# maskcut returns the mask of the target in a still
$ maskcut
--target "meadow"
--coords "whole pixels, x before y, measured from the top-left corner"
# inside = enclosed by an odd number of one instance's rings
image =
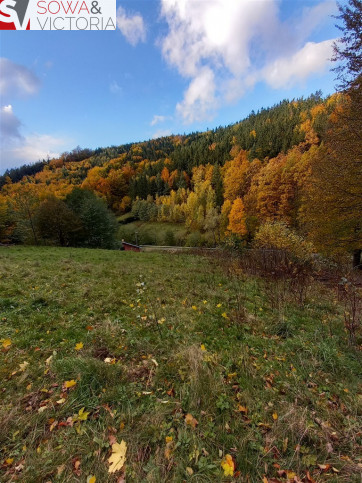
[[[302,305],[288,295],[281,306],[273,303],[268,288],[260,278],[247,275],[228,260],[192,254],[136,253],[101,250],[39,247],[0,247],[0,482],[41,482],[232,482],[360,482],[362,467],[360,409],[361,352],[349,344],[344,325],[344,310],[333,289],[315,281]],[[112,450],[118,460],[110,463]]]

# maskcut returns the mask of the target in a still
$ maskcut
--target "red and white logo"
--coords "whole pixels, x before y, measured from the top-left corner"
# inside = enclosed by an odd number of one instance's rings
[[[29,0],[0,0],[0,30],[21,30],[30,29],[30,21],[28,12]]]
[[[0,30],[116,30],[116,0],[4,0],[0,0]]]

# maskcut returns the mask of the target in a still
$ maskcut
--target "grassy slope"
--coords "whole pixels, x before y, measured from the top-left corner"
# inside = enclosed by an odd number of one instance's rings
[[[120,225],[119,232],[119,238],[129,242],[136,243],[135,232],[138,232],[138,240],[140,244],[144,244],[167,245],[167,232],[173,232],[175,243],[177,244],[184,245],[186,240],[187,230],[184,225],[180,224],[153,222],[148,222],[136,221],[124,225]]]
[[[324,289],[318,289],[304,309],[288,304],[283,320],[270,309],[267,298],[257,282],[228,276],[216,263],[197,256],[114,252],[94,249],[24,248],[0,249],[0,339],[11,339],[11,347],[0,349],[0,481],[47,482],[85,482],[88,475],[96,475],[97,482],[116,481],[116,476],[109,475],[107,459],[110,454],[110,435],[128,444],[126,468],[127,482],[193,481],[198,482],[230,481],[231,477],[224,477],[220,463],[224,454],[232,454],[240,472],[233,481],[261,482],[264,475],[275,478],[278,464],[281,470],[292,470],[302,478],[308,470],[315,481],[360,481],[357,453],[358,426],[357,421],[358,362],[356,353],[348,348],[338,307]],[[88,418],[71,426],[69,421],[84,407]],[[198,422],[196,429],[185,423],[185,413],[191,413]],[[330,462],[340,473],[330,470],[324,472],[316,465]],[[63,392],[62,383],[74,379],[78,384]],[[75,351],[75,344],[84,343],[83,350]],[[104,363],[105,358],[116,359],[116,364]],[[73,469],[77,459],[80,463],[78,470]]]

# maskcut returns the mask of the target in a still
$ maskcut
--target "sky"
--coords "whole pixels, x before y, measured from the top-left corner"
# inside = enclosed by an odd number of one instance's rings
[[[271,106],[281,100],[308,96],[320,89],[325,97],[335,91],[334,74],[331,70],[332,45],[340,33],[332,16],[338,13],[336,1],[330,0],[117,0],[117,30],[110,31],[0,31],[0,174],[9,168],[56,156],[77,146],[95,148],[141,141],[171,134],[182,134],[230,124],[241,120],[253,110]]]

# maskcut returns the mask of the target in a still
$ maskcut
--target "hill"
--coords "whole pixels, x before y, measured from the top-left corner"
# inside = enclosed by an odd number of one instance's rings
[[[78,148],[55,159],[6,172],[0,182],[0,241],[65,245],[98,246],[84,233],[80,239],[73,232],[88,232],[87,223],[94,226],[97,222],[79,214],[69,200],[81,194],[72,194],[75,189],[88,190],[102,200],[109,210],[119,217],[131,212],[133,219],[143,222],[182,224],[187,232],[181,241],[198,246],[214,246],[223,242],[251,245],[261,225],[272,222],[283,222],[314,244],[315,250],[328,254],[355,252],[355,266],[361,262],[361,204],[360,164],[355,162],[361,150],[361,143],[356,131],[360,130],[359,117],[361,98],[360,89],[355,92],[334,95],[324,100],[318,92],[308,98],[282,102],[271,108],[252,113],[241,122],[202,133],[175,136],[92,151]],[[53,229],[38,220],[53,219]],[[145,237],[151,240],[159,238],[155,233]],[[130,230],[121,230],[118,239]]]
[[[361,462],[359,455],[358,390],[360,367],[357,351],[349,345],[344,327],[344,299],[337,300],[333,290],[314,281],[303,305],[299,305],[287,286],[243,274],[229,257],[221,260],[192,255],[153,254],[64,248],[28,247],[0,248],[1,265],[0,288],[1,331],[0,374],[2,385],[0,393],[0,481],[84,481],[94,475],[97,482],[120,481],[123,474],[132,482],[226,481],[251,482],[360,482]],[[127,449],[125,466],[115,474],[109,474],[111,447],[125,441]]]

